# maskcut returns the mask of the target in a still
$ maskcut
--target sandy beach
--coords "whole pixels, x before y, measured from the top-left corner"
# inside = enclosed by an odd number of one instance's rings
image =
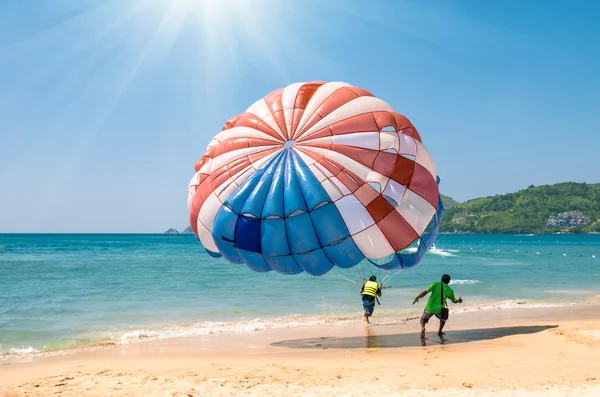
[[[568,307],[486,310],[454,314],[443,339],[436,335],[437,321],[432,321],[424,344],[418,336],[419,326],[416,320],[396,321],[374,318],[374,324],[367,326],[358,322],[351,325],[268,331],[251,334],[227,334],[153,341],[52,357],[2,362],[0,368],[0,396],[230,396],[349,395],[408,396],[600,396],[600,322],[596,319],[600,306],[593,304],[580,304]]]

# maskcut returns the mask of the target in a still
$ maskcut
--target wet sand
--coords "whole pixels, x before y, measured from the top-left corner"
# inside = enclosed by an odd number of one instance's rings
[[[374,317],[370,327],[362,323],[263,332],[251,334],[225,334],[147,342],[55,357],[0,362],[0,396],[263,396],[317,395],[338,396],[449,396],[499,395],[505,396],[600,396],[600,325],[598,305],[582,304],[562,308],[485,310],[451,315],[444,338],[436,336],[438,321],[431,319],[425,342],[420,339],[418,320],[402,321]]]

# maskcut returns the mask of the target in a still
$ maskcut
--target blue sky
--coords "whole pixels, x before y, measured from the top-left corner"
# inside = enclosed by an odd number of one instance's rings
[[[600,24],[600,6],[590,1],[325,1],[77,0],[0,1],[0,232],[160,232],[169,227],[184,228],[187,224],[187,187],[194,165],[223,123],[272,90],[297,81],[344,81],[365,88],[388,102],[417,126],[442,178],[442,192],[460,200],[508,192],[535,185],[567,181],[600,182]]]

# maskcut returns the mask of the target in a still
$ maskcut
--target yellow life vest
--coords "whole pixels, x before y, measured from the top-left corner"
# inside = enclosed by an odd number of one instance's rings
[[[376,297],[377,293],[377,291],[379,287],[377,283],[372,281],[367,281],[364,286],[363,289],[363,294],[371,296]]]

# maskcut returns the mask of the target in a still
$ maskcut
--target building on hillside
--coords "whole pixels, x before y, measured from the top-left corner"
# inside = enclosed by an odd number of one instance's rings
[[[586,226],[590,224],[590,221],[588,217],[580,211],[569,211],[560,213],[554,216],[550,216],[547,222],[547,228],[562,228],[567,227]]]

